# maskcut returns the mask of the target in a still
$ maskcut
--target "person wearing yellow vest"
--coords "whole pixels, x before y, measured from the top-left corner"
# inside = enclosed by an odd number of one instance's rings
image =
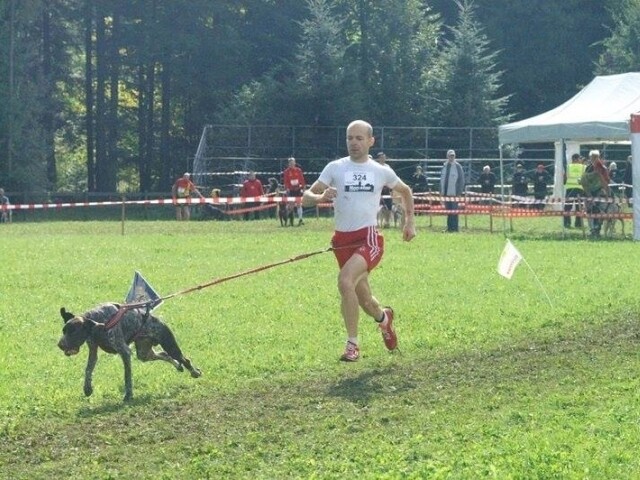
[[[584,191],[580,182],[585,170],[585,166],[582,158],[579,153],[574,153],[571,158],[571,163],[568,165],[564,174],[565,194],[565,201],[563,221],[565,228],[571,228],[571,217],[570,213],[573,207],[575,207],[575,228],[583,228],[583,218],[580,214],[581,210],[580,201],[580,197],[584,196]]]

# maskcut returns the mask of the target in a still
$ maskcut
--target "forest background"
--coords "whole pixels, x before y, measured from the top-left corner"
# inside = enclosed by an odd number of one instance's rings
[[[543,112],[568,99],[596,75],[640,70],[640,0],[474,0],[0,0],[0,185],[10,192],[145,192],[168,189],[194,155],[205,124],[345,126],[353,118],[364,118],[377,126],[492,127]]]

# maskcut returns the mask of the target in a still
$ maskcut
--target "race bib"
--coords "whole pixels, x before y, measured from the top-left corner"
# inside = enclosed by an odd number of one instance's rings
[[[351,171],[346,171],[344,178],[345,192],[374,192],[375,176],[373,172]]]

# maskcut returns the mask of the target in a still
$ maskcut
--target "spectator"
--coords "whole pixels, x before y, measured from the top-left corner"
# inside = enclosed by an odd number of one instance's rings
[[[617,163],[613,161],[609,163],[608,169],[609,177],[611,182],[614,183],[620,183],[619,173],[620,173],[617,167]]]
[[[306,184],[304,176],[301,168],[297,166],[294,156],[288,159],[288,167],[284,170],[283,175],[284,184],[288,197],[299,197],[300,201],[296,204],[291,201],[287,203],[287,216],[290,222],[290,225],[293,226],[293,216],[294,209],[297,210],[298,226],[303,225],[303,209],[301,199]]]
[[[623,180],[623,173],[621,169],[618,169],[616,162],[613,161],[608,164],[608,171],[609,177],[611,184],[611,195],[624,195],[624,187],[622,186]]]
[[[447,218],[447,232],[456,232],[459,230],[458,219],[458,214],[454,213],[458,208],[458,198],[463,194],[464,186],[464,173],[461,165],[456,160],[456,155],[454,150],[448,150],[447,155],[447,160],[442,168],[440,182],[440,194],[445,197],[444,203],[445,209],[449,211]],[[448,200],[447,197],[456,197]]]
[[[582,158],[579,153],[574,153],[571,158],[571,163],[568,165],[564,174],[565,194],[565,199],[563,223],[565,228],[571,228],[571,218],[569,214],[574,207],[576,215],[574,223],[575,228],[583,228],[583,219],[580,214],[581,210],[580,197],[584,196],[584,190],[580,182],[585,170],[585,166]]]
[[[484,194],[493,194],[495,189],[496,179],[495,174],[491,170],[490,165],[485,165],[482,172],[479,177],[480,188],[480,192]]]
[[[381,216],[383,220],[382,225],[385,229],[389,227],[393,208],[393,200],[391,197],[391,190],[388,186],[384,186],[381,193],[380,207],[381,211]],[[385,152],[379,152],[376,156],[376,160],[379,164],[384,166],[390,168],[386,162],[387,158]]]
[[[581,184],[587,197],[586,204],[586,210],[588,215],[598,215],[604,212],[603,203],[610,194],[610,190],[609,186],[610,180],[607,169],[601,159],[599,150],[591,150],[589,154],[589,162],[581,179]],[[602,218],[593,217],[589,217],[590,233],[592,238],[600,238],[602,223]]]
[[[176,180],[172,188],[172,196],[174,204],[176,207],[176,217],[178,221],[188,221],[190,218],[190,206],[186,203],[177,203],[178,199],[184,200],[185,199],[191,198],[192,193],[196,193],[202,200],[204,198],[190,178],[191,176],[189,172],[185,172],[182,177]]]
[[[274,177],[270,177],[267,184],[266,191],[266,196],[270,197],[274,197],[280,194],[280,190],[278,180]],[[269,208],[269,218],[273,219],[276,217],[276,213],[279,207],[277,203],[275,208]]]
[[[10,204],[9,198],[5,194],[4,188],[0,188],[0,223],[6,223],[10,222],[11,218],[11,212],[8,208]]]
[[[536,200],[534,208],[538,210],[544,210],[546,205],[545,201],[547,194],[547,190],[549,182],[549,176],[547,173],[543,164],[538,164],[536,169],[533,175],[533,179],[534,199]]]
[[[527,207],[526,197],[528,196],[528,180],[522,164],[518,163],[512,179],[512,195],[518,197],[519,197],[515,203],[515,207],[516,206],[523,208]]]
[[[339,264],[338,287],[341,298],[341,311],[347,334],[347,342],[341,360],[351,362],[358,361],[360,354],[358,339],[359,308],[361,308],[378,323],[386,348],[391,351],[397,349],[397,338],[393,325],[394,313],[390,307],[382,307],[379,301],[372,294],[369,282],[369,274],[379,263],[384,253],[384,239],[376,228],[376,215],[383,185],[388,186],[402,197],[406,216],[406,221],[403,232],[403,239],[410,242],[415,236],[413,200],[411,189],[390,168],[386,168],[369,159],[369,150],[374,144],[373,130],[370,124],[361,120],[356,120],[347,127],[347,145],[349,156],[328,163],[310,189],[305,191],[303,198],[306,205],[316,205],[322,202],[334,201],[335,231],[332,240],[333,251]]]
[[[244,181],[240,191],[240,196],[244,198],[259,197],[264,196],[264,191],[263,186],[260,180],[256,178],[256,175],[254,171],[249,171],[248,178]],[[260,219],[260,202],[254,201],[245,201],[245,206],[244,219],[249,220],[251,216],[253,212],[253,218],[257,220]]]
[[[211,199],[215,202],[212,204],[206,203],[204,207],[205,214],[205,218],[210,218],[216,220],[228,220],[228,215],[226,214],[224,206],[218,202],[220,198],[221,192],[219,188],[213,188],[211,191]]]
[[[632,157],[633,156],[629,155],[626,162],[625,169],[623,177],[623,182],[625,185],[624,189],[625,196],[627,199],[627,203],[629,203],[629,199],[633,198],[633,191],[632,187],[633,183],[632,172]]]
[[[416,165],[415,171],[412,175],[413,191],[415,193],[425,193],[429,191],[428,180],[426,174],[425,174],[421,165]]]

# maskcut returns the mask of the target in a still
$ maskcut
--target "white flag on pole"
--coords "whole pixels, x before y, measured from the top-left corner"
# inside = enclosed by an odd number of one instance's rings
[[[511,242],[508,238],[500,258],[497,269],[498,273],[507,279],[511,279],[516,268],[523,258],[521,254]]]

